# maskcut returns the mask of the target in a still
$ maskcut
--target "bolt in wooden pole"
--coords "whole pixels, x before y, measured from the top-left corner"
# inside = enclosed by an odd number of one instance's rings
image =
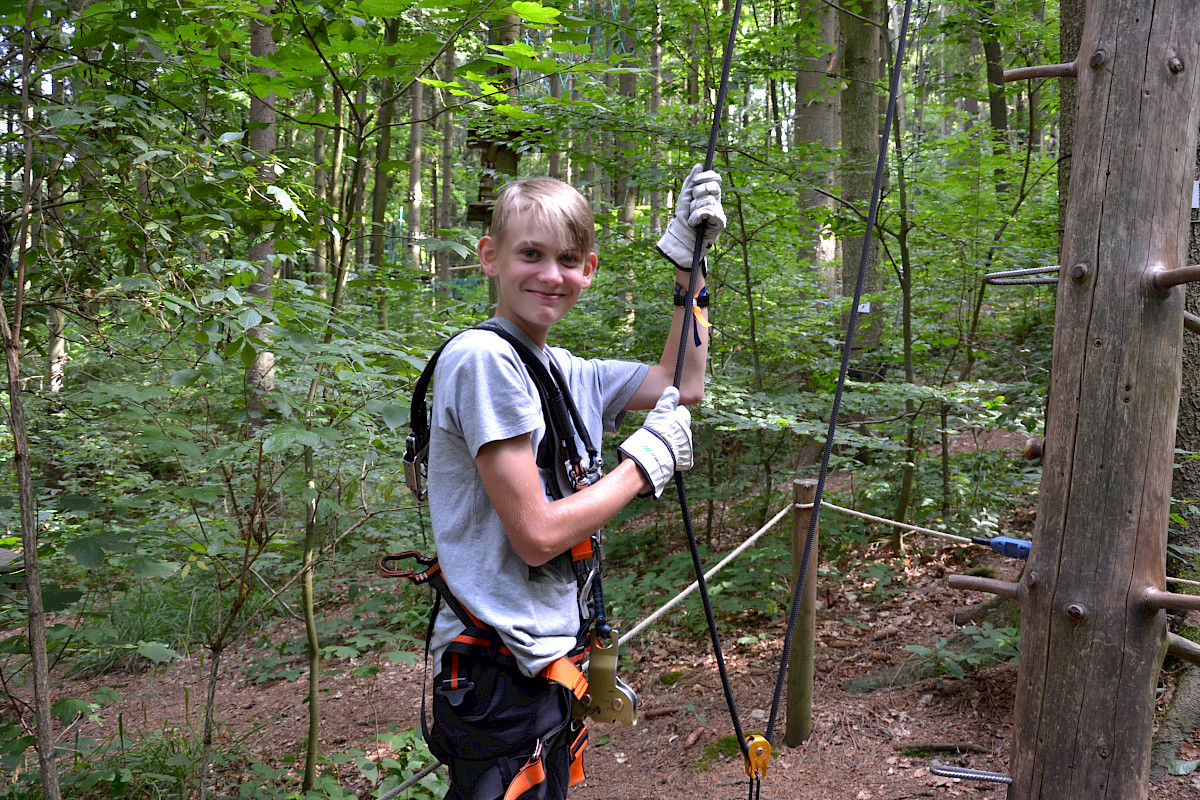
[[[814,665],[816,580],[817,572],[817,540],[814,538],[813,551],[809,560],[796,628],[792,643],[787,680],[786,719],[784,743],[792,747],[797,746],[808,739],[812,731],[812,712]],[[798,576],[813,511],[811,506],[815,500],[817,481],[812,479],[795,479],[793,483],[793,501],[795,505],[792,533],[792,574]]]

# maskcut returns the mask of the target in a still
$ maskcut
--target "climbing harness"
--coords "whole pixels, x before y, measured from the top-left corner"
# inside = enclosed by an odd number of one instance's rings
[[[487,320],[472,330],[488,330],[501,337],[513,347],[533,379],[541,401],[547,430],[538,458],[538,466],[543,469],[551,468],[553,461],[549,447],[557,450],[556,458],[564,464],[568,475],[577,490],[598,481],[604,462],[593,444],[578,410],[566,389],[566,383],[553,359],[546,365],[518,338],[492,320]],[[406,484],[419,502],[426,499],[427,464],[430,435],[427,399],[428,391],[439,356],[457,334],[440,346],[430,359],[414,387],[410,413],[410,429],[403,458]],[[582,440],[588,459],[585,463],[576,443],[576,435]],[[556,484],[550,491],[558,492]]]
[[[821,504],[856,329],[872,235],[877,215],[889,139],[899,88],[900,69],[905,55],[908,24],[911,16],[912,0],[906,0],[898,40],[887,105],[859,268],[843,347],[840,371],[821,463],[813,509],[795,588],[767,729],[764,736],[743,734],[724,660],[688,505],[682,473],[676,472],[675,481],[699,590],[727,705],[744,760],[752,800],[761,793],[761,781],[765,773],[786,683],[788,660],[798,620],[808,566],[812,558]],[[704,169],[711,170],[724,105],[741,8],[739,0],[733,9],[721,80],[716,98]],[[694,314],[693,305],[684,300],[681,304],[685,311],[673,385],[679,387]],[[688,289],[678,294],[683,298],[698,298],[696,283],[703,252],[703,226],[697,232]]]
[[[575,700],[570,729],[554,730],[555,738],[568,734],[571,738],[571,786],[583,779],[581,755],[587,741],[583,717],[636,725],[638,704],[636,693],[617,676],[618,636],[608,623],[601,579],[601,552],[597,534],[570,549],[571,560],[579,590],[580,625],[575,648],[543,670],[540,676],[567,689]],[[561,465],[575,491],[595,483],[602,474],[603,461],[567,388],[568,384],[552,356],[545,364],[522,340],[491,319],[475,327],[496,334],[511,345],[531,376],[541,402],[546,431],[536,456],[537,467],[547,475],[544,482],[551,497],[558,499],[565,495],[558,482],[556,466]],[[459,668],[473,658],[476,670],[479,662],[515,672],[516,661],[495,630],[479,620],[450,590],[435,555],[427,558],[414,550],[382,557],[379,567],[384,574],[431,587],[436,593],[426,635],[426,663],[428,659],[434,626],[442,602],[448,606],[465,628],[446,648],[442,665],[435,665],[435,707],[439,699],[456,709],[476,686]],[[410,429],[403,457],[406,483],[419,502],[425,499],[430,438],[428,395],[435,368],[448,340],[433,354],[415,385],[410,412]],[[549,748],[549,734],[514,774],[486,775],[480,778],[507,787],[506,797],[518,797],[547,778],[542,750]],[[438,743],[436,728],[431,731],[425,711],[426,697],[422,691],[422,731],[431,749],[442,761],[455,761],[446,743]],[[577,665],[590,654],[587,677]],[[399,568],[406,561],[415,562],[416,568]]]

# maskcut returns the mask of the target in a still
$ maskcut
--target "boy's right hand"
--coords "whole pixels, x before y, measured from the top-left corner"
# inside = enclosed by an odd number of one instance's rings
[[[654,409],[649,412],[642,427],[627,439],[619,448],[621,456],[633,459],[651,483],[651,490],[655,497],[660,497],[666,485],[676,471],[685,471],[691,469],[694,463],[690,413],[686,406],[679,406],[679,391],[671,385],[664,390]]]

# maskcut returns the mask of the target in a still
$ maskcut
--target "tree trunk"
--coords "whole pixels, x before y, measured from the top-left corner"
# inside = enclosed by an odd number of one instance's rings
[[[873,188],[874,170],[880,138],[879,95],[877,89],[881,57],[879,28],[866,20],[880,19],[878,0],[861,3],[860,15],[842,13],[841,25],[845,38],[845,65],[848,84],[841,97],[842,181],[842,199],[859,212],[842,241],[842,292],[845,297],[852,298],[862,257],[863,231]],[[869,352],[879,341],[883,316],[880,299],[876,296],[865,301],[860,309],[858,338],[854,346],[855,353]],[[877,241],[874,237],[865,264],[864,296],[878,295],[882,288]]]
[[[990,121],[993,145],[992,150],[993,157],[1008,154],[1008,113],[1004,82],[1004,68],[997,24],[992,19],[995,12],[995,0],[985,0],[979,4],[980,24],[980,33],[985,59]],[[1007,192],[1008,187],[1003,168],[997,167],[995,171],[995,191],[999,193]]]
[[[262,188],[274,181],[273,161],[277,138],[275,96],[273,92],[263,97],[250,95],[249,126],[246,144],[257,160],[256,180]],[[249,423],[253,429],[262,424],[265,407],[265,395],[273,389],[274,371],[274,354],[270,349],[267,323],[263,322],[248,331],[248,335],[259,343],[254,361],[247,369],[245,382],[249,393],[247,407]],[[271,235],[272,225],[268,222],[262,225],[250,244],[248,259],[257,266],[258,273],[250,288],[251,293],[269,303],[274,275],[274,241]],[[252,71],[272,76],[275,70],[261,65],[260,61],[269,58],[275,50],[271,26],[256,17],[250,20],[251,39]],[[275,9],[264,6],[260,10],[265,17],[270,17]]]
[[[1183,352],[1181,398],[1178,415],[1175,447],[1180,450],[1200,454],[1200,335],[1185,333],[1182,345]],[[1179,459],[1172,474],[1172,496],[1179,505],[1182,513],[1187,504],[1200,507],[1200,458],[1185,455]],[[1200,550],[1200,518],[1185,515],[1186,525],[1171,525],[1171,543]],[[1200,219],[1200,215],[1193,209],[1191,231],[1189,238],[1187,264],[1200,264],[1200,239],[1196,224]],[[1200,316],[1200,286],[1189,285],[1186,294],[1186,311]],[[1197,167],[1192,174],[1200,180],[1200,150],[1197,150]]]
[[[312,274],[308,280],[323,300],[327,293],[329,266],[329,238],[324,228],[325,209],[329,207],[330,202],[329,179],[326,148],[327,130],[323,124],[314,127],[313,161],[316,167],[314,175],[314,200],[318,207],[322,209],[321,215],[314,221],[311,237],[313,255]],[[323,114],[325,110],[325,86],[314,87],[313,112],[315,116]]]
[[[813,188],[802,188],[798,193],[800,227],[797,254],[800,268],[819,272],[828,288],[832,289],[836,281],[836,246],[832,237],[827,236],[822,224],[832,202],[828,195],[834,188],[835,177],[830,160],[839,141],[839,94],[830,90],[830,77],[837,68],[839,26],[836,8],[823,0],[803,0],[800,11],[802,18],[816,18],[817,41],[800,41],[797,46],[799,63],[796,75],[793,141],[806,181]]]
[[[378,123],[379,131],[376,147],[372,194],[371,243],[371,262],[373,274],[378,281],[387,274],[386,266],[387,212],[390,184],[388,163],[391,153],[391,139],[394,105],[395,82],[392,76],[395,66],[395,57],[389,56],[387,60],[388,72],[382,83]],[[388,330],[388,292],[382,284],[376,287],[378,315],[382,330]],[[384,34],[385,46],[395,45],[400,21],[393,19],[386,22]]]
[[[441,196],[437,212],[439,229],[447,236],[452,223],[454,162],[453,157],[454,117],[451,106],[451,97],[448,91],[443,90],[443,108],[441,126]],[[451,293],[450,266],[451,262],[451,252],[448,248],[437,251],[436,292],[445,297],[449,297]],[[442,79],[447,82],[453,81],[455,58],[453,45],[448,43],[444,57],[444,74]]]
[[[1148,283],[1155,268],[1176,269],[1186,264],[1186,226],[1200,110],[1200,6],[1190,0],[1166,0],[1148,6],[1139,0],[1093,0],[1088,6],[1077,86],[1076,139],[1062,255],[1063,277],[1058,290],[1044,468],[1032,554],[1019,587],[1022,612],[1022,649],[1018,676],[1010,800],[1119,800],[1146,797],[1156,688],[1167,635],[1163,606],[1178,602],[1172,597],[1153,599],[1163,585],[1173,446],[1180,387],[1183,289],[1155,292]]]
[[[407,240],[411,266],[418,268],[420,264],[421,248],[415,243],[421,236],[423,196],[423,189],[421,179],[422,173],[423,143],[424,91],[422,82],[417,81],[411,84],[411,98],[410,135],[408,152],[409,168],[405,213],[406,227],[405,235]]]
[[[662,105],[662,86],[663,80],[661,35],[662,37],[662,19],[660,6],[656,3],[654,13],[654,29],[652,33],[650,47],[650,90],[648,111],[652,122],[657,121]],[[649,194],[650,214],[649,224],[651,236],[657,238],[663,231],[663,194],[656,184]]]
[[[44,607],[41,588],[38,530],[29,444],[24,412],[20,363],[25,283],[30,251],[36,252],[29,240],[34,193],[35,145],[31,99],[31,63],[34,59],[33,30],[35,23],[33,4],[30,0],[23,31],[20,72],[23,157],[17,267],[14,275],[12,317],[0,301],[0,335],[3,339],[7,375],[8,423],[14,450],[13,457],[17,483],[28,627],[27,636],[31,659],[37,751],[43,792],[46,800],[60,800],[61,793],[55,757],[55,745]]]
[[[1058,145],[1060,157],[1058,168],[1058,197],[1059,249],[1061,253],[1071,171],[1074,140],[1077,87],[1077,80],[1073,76],[1059,80],[1060,108],[1058,123],[1059,138]],[[1059,0],[1060,16],[1060,38],[1059,61],[1065,63],[1073,62],[1080,53],[1086,5],[1087,0]],[[1090,54],[1082,56],[1080,62],[1086,62]]]

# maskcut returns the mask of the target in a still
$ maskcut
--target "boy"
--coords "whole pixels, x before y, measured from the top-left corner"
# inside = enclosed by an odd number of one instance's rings
[[[544,177],[507,184],[497,198],[490,231],[477,246],[482,271],[496,282],[499,298],[493,323],[519,338],[544,362],[558,365],[592,441],[618,428],[625,410],[652,409],[644,425],[621,446],[622,461],[606,475],[578,491],[561,464],[539,467],[537,455],[547,428],[536,384],[512,345],[488,330],[470,330],[455,338],[443,351],[434,373],[428,475],[431,517],[442,574],[465,615],[445,606],[436,618],[431,643],[435,675],[431,748],[450,769],[449,800],[558,799],[583,775],[570,769],[586,738],[580,721],[572,718],[572,692],[548,676],[579,644],[586,589],[572,562],[571,548],[587,540],[636,495],[660,494],[675,472],[692,466],[690,415],[679,403],[697,403],[703,394],[708,329],[697,322],[686,354],[680,390],[672,388],[697,224],[704,220],[705,243],[709,247],[726,224],[720,201],[720,176],[695,167],[683,185],[677,210],[658,248],[676,267],[676,310],[660,363],[652,366],[620,361],[579,358],[562,349],[545,347],[550,326],[564,318],[593,279],[597,265],[593,216],[587,201],[568,184]],[[465,631],[492,647],[465,650],[449,645],[470,638]]]

